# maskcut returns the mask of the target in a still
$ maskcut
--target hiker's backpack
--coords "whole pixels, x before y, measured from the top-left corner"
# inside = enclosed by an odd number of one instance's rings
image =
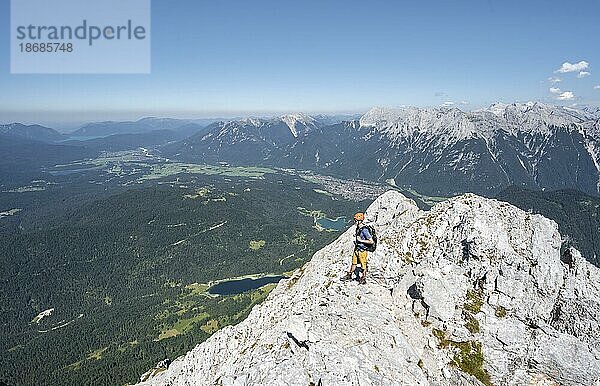
[[[373,244],[364,244],[367,252],[373,252],[376,250],[377,244],[377,237],[376,232],[374,227],[370,225],[363,225],[358,231],[357,235],[361,233],[363,228],[366,228],[369,232],[373,241]]]

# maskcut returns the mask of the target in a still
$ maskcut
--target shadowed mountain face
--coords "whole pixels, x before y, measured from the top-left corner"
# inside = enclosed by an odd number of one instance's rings
[[[358,120],[329,125],[314,120],[302,130],[295,130],[282,119],[266,120],[257,119],[220,123],[207,127],[206,131],[187,140],[167,148],[167,152],[187,160],[200,161],[219,161],[237,164],[260,164],[272,166],[315,170],[344,177],[384,181],[392,178],[398,186],[414,188],[430,195],[453,194],[469,191],[492,196],[507,186],[514,185],[553,189],[573,188],[592,194],[599,194],[598,119],[593,111],[582,111],[537,103],[522,104],[504,105],[496,104],[485,110],[470,112],[444,108],[434,109],[407,108],[394,110],[374,108]]]

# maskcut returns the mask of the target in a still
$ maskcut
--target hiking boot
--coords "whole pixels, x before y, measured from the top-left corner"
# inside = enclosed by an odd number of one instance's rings
[[[347,274],[342,277],[341,276],[341,281],[347,281],[352,280],[352,274],[350,273],[345,273]]]
[[[366,284],[366,279],[367,278],[363,277],[359,280],[359,284]]]

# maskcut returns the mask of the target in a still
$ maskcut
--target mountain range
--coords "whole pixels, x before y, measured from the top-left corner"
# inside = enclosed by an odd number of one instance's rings
[[[299,113],[270,118],[249,118],[229,120],[185,120],[162,118],[144,118],[134,122],[109,122],[91,123],[66,136],[44,126],[13,124],[0,126],[3,143],[10,138],[55,143],[86,148],[92,153],[103,150],[119,150],[144,146],[160,147],[161,152],[171,158],[200,163],[227,163],[235,165],[253,165],[310,170],[339,177],[385,182],[433,196],[449,196],[469,191],[491,197],[511,185],[547,190],[574,189],[593,195],[600,194],[600,108],[587,107],[573,108],[534,102],[508,104],[496,103],[487,108],[468,112],[455,108],[421,108],[415,107],[387,108],[375,107],[362,116],[312,116]]]
[[[166,147],[167,152],[177,157],[196,162],[228,162],[234,164],[257,164],[289,168],[307,169],[344,177],[393,182],[402,187],[409,187],[431,195],[449,195],[470,191],[490,196],[511,185],[550,189],[573,188],[592,194],[598,194],[600,188],[599,175],[600,110],[589,108],[581,110],[535,102],[507,104],[495,104],[486,109],[468,112],[453,108],[373,108],[359,119],[328,125],[302,113],[269,119],[256,118],[214,123],[192,137]]]

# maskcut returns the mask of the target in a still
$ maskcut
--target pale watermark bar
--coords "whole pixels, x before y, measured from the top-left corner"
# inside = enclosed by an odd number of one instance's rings
[[[151,73],[151,0],[11,0],[11,73],[16,74],[122,74]]]

